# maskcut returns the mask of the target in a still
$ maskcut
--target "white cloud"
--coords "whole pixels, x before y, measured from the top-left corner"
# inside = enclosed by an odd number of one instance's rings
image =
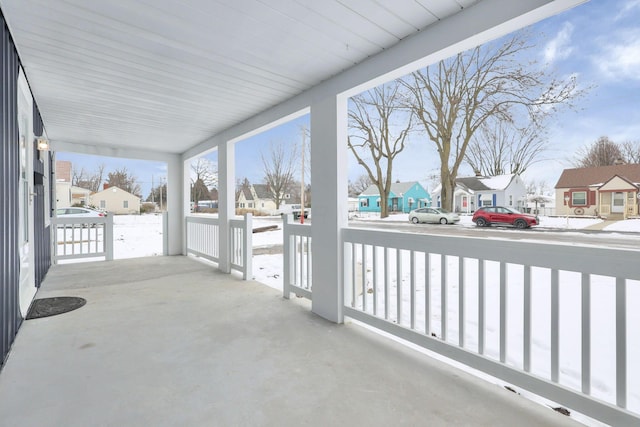
[[[636,8],[640,8],[640,0],[630,0],[626,2],[625,2],[622,7],[620,11],[613,20],[617,21],[627,17],[630,11],[631,11]]]
[[[610,79],[632,79],[636,80],[640,79],[640,75],[637,70],[640,69],[640,29],[635,29],[623,32],[613,41],[610,40],[602,45],[601,50],[602,54],[593,58],[594,61],[605,76]]]
[[[572,34],[575,26],[569,22],[565,22],[554,38],[547,43],[544,49],[544,59],[546,63],[551,63],[557,60],[561,60],[567,58],[573,50],[573,48],[570,44]]]

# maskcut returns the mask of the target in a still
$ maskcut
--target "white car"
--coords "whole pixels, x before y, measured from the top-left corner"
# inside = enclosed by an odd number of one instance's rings
[[[107,216],[103,213],[90,209],[78,207],[68,207],[66,208],[60,208],[56,210],[56,216],[61,217],[102,217]]]
[[[460,221],[460,217],[457,213],[453,213],[441,208],[434,208],[426,207],[413,210],[409,214],[409,221],[415,224],[422,223],[454,224]]]

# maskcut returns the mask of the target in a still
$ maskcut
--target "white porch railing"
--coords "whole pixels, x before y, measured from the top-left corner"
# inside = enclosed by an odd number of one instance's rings
[[[220,222],[219,218],[198,215],[186,216],[186,246],[187,254],[198,256],[219,264]],[[244,218],[230,220],[229,238],[230,242],[230,263],[231,269],[241,272],[245,280],[250,279],[252,274],[252,214],[245,214]]]
[[[104,217],[52,217],[51,222],[52,261],[55,265],[59,260],[67,260],[89,258],[98,258],[102,257],[106,260],[113,260],[113,218],[110,214]]]
[[[244,280],[248,280],[252,278],[252,214],[245,214],[244,219],[240,220],[236,219],[230,221],[230,232],[231,268],[241,272]]]
[[[283,239],[284,243],[283,250],[283,292],[284,298],[289,299],[291,292],[311,300],[312,298],[312,287],[311,246],[312,242],[311,235],[311,225],[293,224],[291,215],[285,215],[283,218]]]
[[[640,253],[633,251],[578,247],[510,241],[418,235],[347,228],[343,230],[345,315],[392,334],[556,402],[612,425],[640,425],[640,376],[637,367],[629,367],[628,360],[639,360],[640,336],[636,332],[640,317],[633,308],[640,306]],[[627,409],[630,395],[634,401],[634,412]]]
[[[219,218],[200,216],[186,216],[186,246],[187,254],[191,254],[218,263],[219,261]]]

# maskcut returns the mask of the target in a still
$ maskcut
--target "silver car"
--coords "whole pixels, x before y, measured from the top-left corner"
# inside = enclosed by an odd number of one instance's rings
[[[426,207],[413,210],[409,213],[409,221],[415,224],[422,223],[454,224],[460,221],[460,217],[457,213],[453,213],[441,208],[436,208]]]

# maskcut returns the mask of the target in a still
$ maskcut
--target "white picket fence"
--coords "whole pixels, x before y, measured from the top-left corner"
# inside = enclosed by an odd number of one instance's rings
[[[62,260],[72,260],[88,258],[102,258],[106,260],[113,260],[113,218],[110,214],[103,217],[52,217],[51,222],[52,261],[55,265]]]

